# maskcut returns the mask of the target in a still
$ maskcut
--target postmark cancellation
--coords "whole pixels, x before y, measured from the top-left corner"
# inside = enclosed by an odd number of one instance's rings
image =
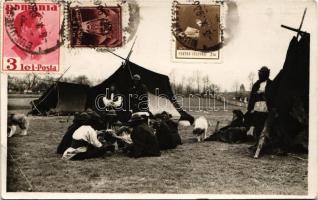
[[[61,33],[62,21],[61,17],[62,7],[60,3],[46,1],[33,3],[19,1],[21,2],[4,2],[2,6],[2,42],[2,71],[7,72],[58,72],[60,68],[60,47],[62,43]]]
[[[193,61],[197,60],[214,61],[220,61],[221,57],[221,51],[223,42],[224,16],[223,1],[195,1],[191,2],[187,1],[173,1],[172,6],[172,23],[171,27],[172,35],[172,57],[174,61],[183,60],[189,60]]]

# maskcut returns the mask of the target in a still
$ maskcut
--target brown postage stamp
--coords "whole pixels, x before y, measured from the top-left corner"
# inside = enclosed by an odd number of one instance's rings
[[[70,31],[70,43],[71,47],[118,47],[122,45],[122,32],[121,23],[122,25],[121,16],[121,6],[106,6],[98,5],[100,6],[80,7],[78,6],[70,8],[70,15],[69,19]]]
[[[28,2],[23,2],[3,2],[2,19],[2,42],[2,65],[1,70],[5,72],[58,72],[60,68],[60,47],[63,43],[61,39],[61,25],[62,27],[61,13],[62,7],[60,3],[46,1]]]
[[[174,1],[172,5],[172,33],[173,37],[172,42],[172,46],[173,60],[184,60],[191,59],[191,61],[196,60],[202,60],[219,61],[221,56],[220,53],[222,47],[223,35],[223,15],[222,11],[223,3],[219,1],[218,2],[208,1],[196,1],[189,3],[189,1],[184,2],[180,1]]]
[[[67,1],[66,6],[67,6],[66,11],[67,19],[65,25],[65,31],[67,34],[67,38],[65,46],[67,47],[66,51],[70,53],[74,53],[76,54],[89,48],[93,48],[98,52],[108,52],[110,48],[112,49],[121,48],[135,37],[140,20],[139,11],[140,7],[136,0],[125,1],[127,0],[85,0],[77,1],[73,1]]]

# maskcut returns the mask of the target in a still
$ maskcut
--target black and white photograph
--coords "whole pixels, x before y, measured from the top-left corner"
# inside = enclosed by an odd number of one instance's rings
[[[49,199],[60,198],[66,199],[171,198],[202,198],[206,199],[221,198],[294,198],[317,199],[318,140],[317,105],[317,2],[312,0],[224,0],[220,1],[204,0],[157,1],[153,0],[103,0],[67,1],[49,0],[29,1],[1,1],[0,31],[1,59],[1,199]],[[47,21],[53,11],[60,14],[53,19],[61,26],[54,26],[59,38],[54,49],[49,46],[30,51],[19,47],[26,42],[31,47],[36,40],[51,41],[49,24],[42,23],[43,15]],[[39,64],[20,63],[19,55],[13,55],[5,43],[13,41],[11,35],[20,40],[12,42],[16,48],[29,54],[30,62]],[[83,38],[82,32],[99,39],[74,46],[74,38]],[[58,71],[35,66],[49,66],[58,59],[59,66]],[[47,58],[43,64],[39,56]]]

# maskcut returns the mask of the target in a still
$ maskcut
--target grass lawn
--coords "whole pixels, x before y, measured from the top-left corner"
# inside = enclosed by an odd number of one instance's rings
[[[284,194],[307,195],[307,155],[299,155],[303,160],[288,156],[284,157],[266,155],[257,160],[253,159],[247,149],[250,144],[229,144],[218,142],[210,142],[196,143],[190,142],[192,137],[192,127],[183,128],[179,130],[184,144],[173,150],[162,151],[162,157],[132,159],[120,154],[111,155],[103,158],[80,161],[63,161],[60,155],[55,154],[56,148],[67,128],[72,123],[72,118],[62,117],[30,117],[30,126],[29,135],[22,137],[17,135],[8,139],[7,192],[13,192],[28,191],[29,187],[27,181],[21,173],[19,167],[30,181],[33,192],[83,192],[122,193],[200,193],[235,194]],[[230,121],[232,116],[231,111],[218,111],[207,113],[192,112],[193,116],[204,115],[211,121],[214,127],[217,119],[221,122],[221,126],[225,125]]]

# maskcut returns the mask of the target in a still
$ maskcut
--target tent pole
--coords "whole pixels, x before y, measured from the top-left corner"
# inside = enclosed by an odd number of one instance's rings
[[[306,15],[307,8],[305,8],[302,18],[301,23],[298,30],[300,31],[302,27],[305,15]],[[296,38],[298,41],[298,39],[300,32],[297,32],[297,36]]]
[[[70,68],[72,66],[69,66],[63,73],[56,81],[58,82],[65,74]]]
[[[137,37],[138,36],[136,36],[129,52],[126,59],[125,60],[125,66],[128,60],[128,67],[127,65],[130,75],[131,79],[133,79],[133,76],[131,71],[129,59],[133,51],[133,48],[135,44]]]

